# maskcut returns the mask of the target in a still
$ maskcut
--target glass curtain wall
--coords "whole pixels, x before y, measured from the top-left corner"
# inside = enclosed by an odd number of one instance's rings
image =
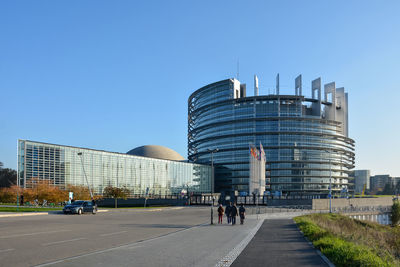
[[[188,190],[195,193],[211,193],[211,167],[206,165],[142,157],[124,154],[81,148],[49,144],[24,140],[19,140],[18,149],[19,153],[18,160],[18,181],[20,186],[24,187],[29,186],[29,180],[36,178],[42,180],[48,180],[51,184],[64,188],[68,185],[86,185],[85,172],[89,183],[96,194],[101,194],[106,186],[123,187],[128,188],[132,194],[139,194],[144,195],[149,187],[149,194],[158,195],[167,195],[180,193],[182,189]]]
[[[313,115],[312,105],[317,101],[294,95],[271,95],[237,98],[233,98],[234,79],[228,79],[199,89],[190,96],[188,103],[188,158],[194,162],[210,164],[212,155],[207,150],[219,149],[213,156],[216,167],[216,191],[228,193],[234,191],[248,192],[249,164],[249,144],[257,146],[261,143],[265,149],[267,161],[266,172],[266,189],[273,192],[278,191],[290,194],[327,194],[331,180],[333,192],[341,192],[344,188],[352,191],[352,179],[349,175],[350,171],[354,166],[354,141],[342,134],[342,122],[324,119],[323,114],[318,116]],[[218,97],[209,96],[215,93]]]

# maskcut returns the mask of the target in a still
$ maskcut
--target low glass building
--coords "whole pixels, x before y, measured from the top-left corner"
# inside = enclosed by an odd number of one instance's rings
[[[95,194],[102,194],[104,188],[110,185],[116,187],[127,187],[133,194],[144,195],[148,187],[148,194],[159,195],[168,195],[180,193],[183,189],[195,193],[211,193],[211,166],[167,159],[162,159],[171,155],[180,159],[177,153],[165,147],[158,147],[154,149],[150,146],[150,155],[161,158],[155,158],[83,148],[59,145],[23,140],[18,140],[18,185],[25,188],[29,185],[29,180],[35,178],[49,181],[56,186],[64,188],[68,185],[80,185],[87,186],[85,174],[89,183]]]
[[[249,188],[249,145],[263,145],[266,155],[266,191],[275,192],[277,191],[291,195],[318,194],[328,194],[331,183],[333,193],[349,192],[353,190],[352,178],[349,174],[354,165],[354,141],[348,137],[348,97],[343,88],[336,88],[335,83],[326,84],[323,100],[321,94],[321,78],[314,80],[311,85],[311,97],[305,97],[302,93],[301,75],[295,79],[295,95],[281,95],[279,91],[279,74],[275,94],[258,95],[258,79],[255,75],[254,96],[246,97],[246,85],[233,78],[224,80],[207,85],[195,91],[188,99],[188,159],[197,163],[210,164],[212,159],[216,167],[215,181],[216,191],[229,194],[235,191],[250,193]]]

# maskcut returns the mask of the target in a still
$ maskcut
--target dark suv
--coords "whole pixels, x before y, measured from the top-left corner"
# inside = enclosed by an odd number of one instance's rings
[[[64,206],[63,211],[64,214],[70,213],[74,214],[74,213],[80,215],[84,213],[89,213],[96,214],[97,210],[97,207],[93,205],[91,201],[86,201],[79,200],[75,201],[70,204]]]

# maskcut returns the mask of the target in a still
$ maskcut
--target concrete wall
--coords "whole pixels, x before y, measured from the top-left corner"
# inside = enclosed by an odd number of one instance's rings
[[[301,206],[311,206],[312,204],[312,199],[269,199],[267,202],[267,206]]]
[[[182,206],[186,205],[187,201],[186,199],[149,199],[151,198],[147,199],[146,206]],[[125,200],[123,199],[118,199],[118,207],[127,207],[144,206],[145,200],[144,198],[134,199],[129,199],[129,198]],[[104,198],[106,199],[99,200],[96,204],[100,207],[114,207],[115,203],[115,200],[111,198]]]
[[[332,207],[340,208],[349,207],[350,207],[351,204],[353,207],[370,207],[387,206],[391,206],[393,203],[392,197],[381,197],[377,198],[366,198],[336,199],[332,199]],[[329,199],[312,199],[312,209],[317,210],[328,210],[329,208]]]

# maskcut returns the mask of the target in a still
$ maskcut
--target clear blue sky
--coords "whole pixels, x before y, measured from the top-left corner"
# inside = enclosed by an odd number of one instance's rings
[[[400,1],[143,1],[10,1],[2,0],[0,4],[0,159],[9,168],[17,168],[17,138],[120,152],[125,152],[140,145],[155,144],[169,147],[187,157],[187,99],[193,91],[209,83],[235,76],[237,71],[237,61],[240,61],[240,81],[252,86],[252,74],[258,74],[262,95],[274,87],[276,73],[280,73],[283,92],[294,92],[294,77],[303,73],[303,92],[309,97],[311,80],[320,76],[324,84],[335,80],[338,87],[345,87],[349,95],[349,136],[356,140],[356,169],[371,169],[372,174],[389,174],[400,177],[400,104]]]

